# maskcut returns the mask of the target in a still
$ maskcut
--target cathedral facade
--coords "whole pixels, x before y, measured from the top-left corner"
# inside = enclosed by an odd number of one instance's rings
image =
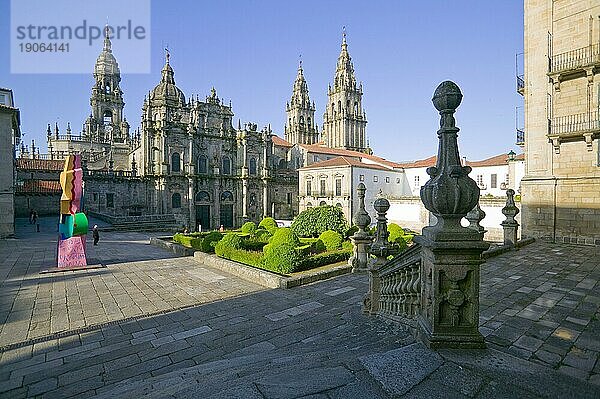
[[[293,86],[291,99],[286,106],[285,140],[276,136],[269,126],[260,129],[253,123],[235,124],[231,103],[226,104],[219,98],[215,89],[203,100],[196,97],[187,98],[175,82],[175,74],[168,51],[159,81],[144,99],[140,127],[132,133],[123,113],[125,103],[120,85],[120,71],[107,30],[103,48],[95,64],[94,79],[90,101],[91,111],[78,134],[73,134],[69,124],[65,134],[61,134],[57,125],[52,130],[49,124],[47,134],[50,159],[60,159],[69,153],[81,153],[86,172],[85,185],[85,204],[91,215],[112,220],[121,217],[133,217],[162,220],[166,214],[179,226],[186,226],[191,230],[239,227],[245,221],[259,221],[267,215],[280,219],[291,219],[299,213],[298,169],[315,162],[347,154],[343,151],[370,153],[365,137],[366,117],[362,105],[362,84],[357,84],[344,33],[333,82],[328,89],[328,99],[321,133],[314,118],[316,107],[310,97],[301,62]]]

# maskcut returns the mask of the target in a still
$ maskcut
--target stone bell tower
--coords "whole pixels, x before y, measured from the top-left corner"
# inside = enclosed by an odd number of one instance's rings
[[[286,105],[287,121],[285,127],[285,139],[292,144],[314,144],[318,142],[318,128],[314,122],[315,105],[313,101],[311,104],[308,91],[308,86],[303,74],[302,61],[300,61],[291,99]]]
[[[127,141],[129,134],[129,126],[123,117],[123,110],[124,106],[123,93],[120,87],[121,76],[118,64],[112,52],[110,36],[110,30],[106,26],[105,33],[103,50],[98,57],[94,69],[94,75],[95,83],[92,89],[92,94],[90,99],[91,113],[87,119],[84,126],[84,134],[92,141],[123,143]]]
[[[328,102],[324,116],[323,137],[326,146],[332,148],[340,148],[364,152],[368,151],[366,139],[366,114],[362,108],[362,83],[357,85],[352,61],[348,51],[345,29],[344,31],[340,54],[337,63],[333,86],[329,85],[328,92]]]

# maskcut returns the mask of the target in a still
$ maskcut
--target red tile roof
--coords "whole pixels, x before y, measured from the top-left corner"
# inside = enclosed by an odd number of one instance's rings
[[[402,166],[395,162],[393,162],[377,156],[351,150],[331,148],[318,144],[308,145],[304,144],[300,144],[300,147],[304,148],[309,152],[325,154],[330,155],[335,155],[347,157],[358,158],[362,158],[367,159],[380,164],[393,168],[398,168]]]
[[[62,171],[64,168],[65,160],[52,160],[38,159],[20,158],[16,158],[16,168],[23,170],[32,170],[55,171]]]
[[[274,145],[286,147],[290,147],[294,146],[292,144],[276,135],[273,135],[272,137],[272,141]]]
[[[18,183],[15,189],[15,193],[62,193],[62,188],[59,181],[49,180],[25,180],[22,185]]]
[[[506,165],[508,161],[508,154],[501,154],[479,161],[471,161],[467,160],[466,164],[469,166],[474,167],[499,166]],[[437,161],[437,156],[432,156],[425,159],[419,160],[412,162],[399,164],[403,167],[407,169],[412,168],[419,168],[435,166]],[[524,154],[520,154],[515,156],[515,160],[520,161],[524,160]]]
[[[317,162],[305,167],[302,167],[301,170],[317,169],[329,167],[352,166],[373,169],[381,170],[390,171],[390,169],[380,165],[361,162],[360,160],[352,157],[339,156],[328,160]]]

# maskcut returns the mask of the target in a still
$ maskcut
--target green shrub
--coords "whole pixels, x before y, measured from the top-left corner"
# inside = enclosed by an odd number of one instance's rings
[[[254,234],[257,228],[255,223],[250,221],[243,224],[241,229],[242,233]]]
[[[342,244],[342,249],[347,250],[353,250],[353,246],[352,242],[348,241],[344,241]]]
[[[300,271],[307,270],[326,265],[340,262],[348,260],[352,254],[352,250],[343,249],[340,250],[313,255],[304,259],[300,260],[297,264],[294,271]]]
[[[359,230],[358,226],[354,225],[353,225],[346,231],[345,236],[347,238],[353,236]]]
[[[326,205],[325,206],[313,207],[307,209],[299,214],[294,220],[291,227],[298,236],[305,237],[318,237],[323,231],[332,230],[344,235],[348,229],[348,224],[342,211],[339,207]]]
[[[278,228],[277,223],[272,217],[266,217],[260,222],[259,227],[261,227],[267,230],[270,234],[274,234],[277,229]]]
[[[252,266],[260,268],[263,256],[262,252],[258,252],[248,251],[241,249],[230,249],[221,257],[235,261]]]
[[[407,244],[411,244],[413,240],[414,236],[414,234],[406,234],[402,236],[402,237]]]
[[[295,247],[300,245],[300,241],[298,237],[291,228],[278,228],[269,242],[269,245],[277,245],[287,243],[291,244]]]
[[[209,253],[214,253],[215,251],[215,245],[223,238],[223,234],[217,231],[213,231],[209,233],[202,240],[201,247],[199,248],[202,252]]]
[[[237,250],[242,248],[242,239],[237,235],[233,233],[228,233],[215,245],[215,253],[219,256],[227,258],[230,250]]]
[[[390,242],[396,242],[398,238],[403,238],[401,237],[405,234],[403,229],[398,225],[394,223],[391,223],[387,225],[387,229],[389,233],[388,240]]]
[[[254,235],[256,239],[264,242],[267,243],[272,236],[273,235],[263,228],[259,228],[255,231]]]
[[[323,243],[328,251],[331,251],[340,249],[343,241],[341,234],[332,230],[328,230],[320,234],[319,238]]]
[[[322,252],[327,250],[326,249],[324,242],[318,238],[299,238],[302,245],[303,244],[311,244],[311,252],[316,253]]]
[[[295,247],[296,252],[303,258],[311,255],[312,251],[312,244],[304,244],[306,245],[301,245],[297,247]]]
[[[249,239],[242,240],[242,246],[245,250],[250,251],[261,251],[261,253],[263,249],[266,244],[267,243],[261,240],[257,240],[256,238],[247,238]]]
[[[286,274],[294,271],[298,261],[300,261],[303,256],[296,251],[296,246],[288,242],[283,242],[279,244],[268,243],[264,248],[263,265],[270,270],[276,271],[280,273]],[[274,236],[273,240],[275,240]]]
[[[202,238],[187,235],[180,233],[178,233],[173,236],[173,241],[186,247],[197,249],[201,249],[202,242]]]

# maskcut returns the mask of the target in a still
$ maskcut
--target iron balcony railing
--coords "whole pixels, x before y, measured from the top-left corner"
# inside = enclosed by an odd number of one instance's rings
[[[524,75],[520,75],[516,76],[516,88],[518,93],[522,95],[524,94],[524,90],[525,84],[524,79]]]
[[[520,146],[523,145],[524,145],[525,139],[525,131],[517,128],[516,131],[516,144]]]
[[[579,69],[593,64],[600,63],[600,43],[596,43],[596,44],[558,54],[551,57],[550,64],[550,73],[558,73],[564,71]]]
[[[600,130],[600,123],[599,114],[597,110],[591,112],[562,116],[553,118],[550,127],[550,135],[556,135],[581,133],[589,131]]]

